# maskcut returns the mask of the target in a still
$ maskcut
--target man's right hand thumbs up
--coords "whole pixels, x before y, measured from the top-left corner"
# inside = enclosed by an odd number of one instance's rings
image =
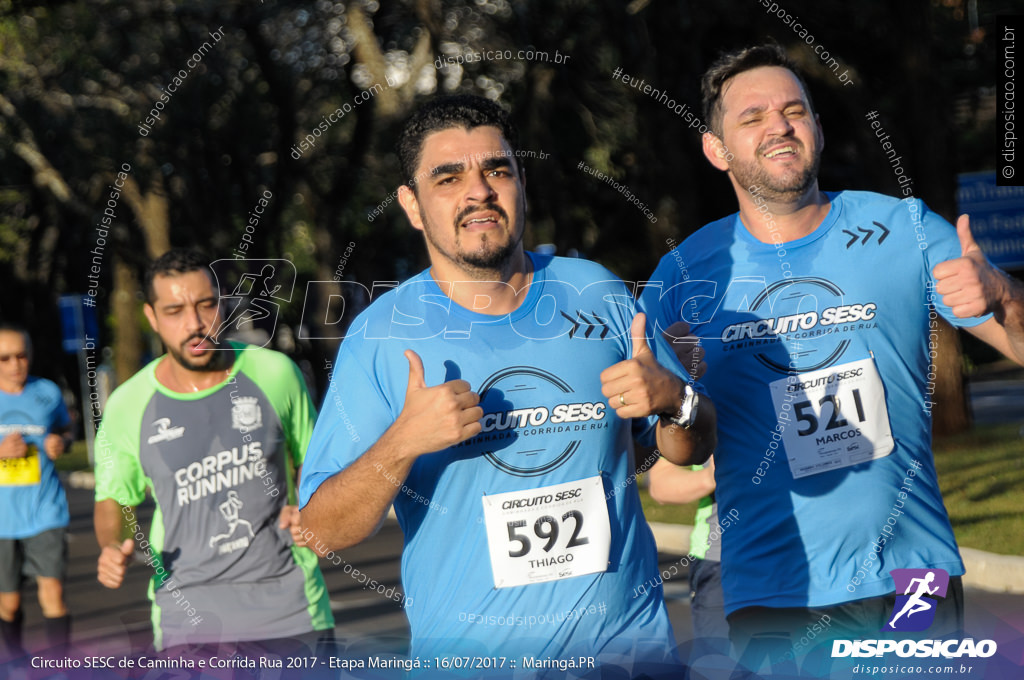
[[[400,427],[403,443],[416,455],[439,451],[471,438],[480,432],[482,427],[479,421],[483,416],[483,410],[479,405],[480,399],[466,380],[455,380],[431,387],[427,387],[422,360],[413,350],[406,350],[404,354],[409,363],[409,374],[404,407],[395,424]]]
[[[420,358],[413,350],[407,350],[403,353],[409,363],[409,376],[406,394],[407,398],[412,392],[426,388],[424,367]]]
[[[112,545],[105,546],[101,552],[98,562],[98,579],[101,584],[109,588],[116,589],[122,584],[129,560],[134,550],[134,542],[130,538],[124,540],[120,546]]]

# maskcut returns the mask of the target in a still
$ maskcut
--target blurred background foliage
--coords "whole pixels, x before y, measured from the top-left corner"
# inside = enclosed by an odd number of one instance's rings
[[[876,109],[920,198],[947,218],[954,217],[955,173],[993,168],[996,153],[993,95],[998,61],[995,16],[1012,11],[1014,3],[978,0],[779,1],[839,63],[855,84],[844,86],[820,61],[812,48],[758,0],[668,1],[371,0],[296,2],[240,0],[0,2],[0,316],[27,324],[36,339],[36,372],[77,387],[77,365],[59,346],[58,294],[86,292],[98,222],[120,165],[132,166],[103,255],[99,301],[101,345],[111,347],[118,383],[158,351],[141,319],[139,282],[146,260],[174,245],[198,245],[215,257],[230,257],[262,192],[274,196],[255,229],[248,258],[289,258],[299,269],[300,283],[282,318],[300,340],[288,350],[305,360],[320,388],[338,341],[302,341],[302,335],[324,335],[315,328],[298,329],[306,280],[332,280],[348,243],[354,243],[341,277],[364,284],[406,278],[427,264],[419,234],[409,228],[395,200],[372,220],[368,217],[401,183],[393,145],[399,124],[419,102],[437,93],[470,92],[502,100],[521,128],[521,147],[549,155],[526,160],[529,215],[527,246],[552,242],[560,255],[574,248],[631,281],[643,281],[675,240],[736,209],[730,185],[702,158],[699,133],[657,100],[612,77],[616,68],[661,90],[699,114],[699,75],[720,52],[769,38],[781,43],[805,70],[827,139],[820,186],[896,192],[899,185],[864,115]],[[166,88],[204,41],[211,47],[170,97],[147,136],[139,128]],[[612,188],[577,168],[581,161],[614,177],[655,211],[654,224]],[[482,50],[547,51],[549,60],[496,59],[447,65]],[[347,104],[352,108],[300,155],[292,150],[330,112]],[[352,103],[380,83],[369,101]]]

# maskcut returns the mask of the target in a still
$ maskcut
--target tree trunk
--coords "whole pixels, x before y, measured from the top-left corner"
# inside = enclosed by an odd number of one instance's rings
[[[114,320],[113,337],[113,354],[115,377],[118,386],[130,377],[139,369],[142,355],[142,337],[138,322],[138,297],[139,283],[131,266],[115,252],[113,256],[113,289],[110,299],[111,314]]]
[[[908,107],[916,124],[910,131],[912,157],[909,174],[914,178],[915,196],[924,200],[933,211],[952,218],[954,210],[955,169],[952,164],[954,138],[944,132],[953,128],[948,119],[951,96],[942,75],[936,72],[930,59],[929,43],[932,33],[932,8],[927,0],[916,0],[893,5],[908,35],[903,45],[903,66]],[[971,421],[965,392],[960,343],[956,333],[948,324],[943,321],[937,330],[938,345],[935,363],[935,389],[933,413],[933,433],[945,435],[964,431],[970,427]]]
[[[937,354],[933,367],[935,375],[935,395],[928,397],[934,403],[932,407],[933,421],[933,435],[940,436],[953,434],[970,429],[972,422],[971,415],[967,401],[964,376],[961,357],[961,346],[957,330],[940,317],[936,326]]]
[[[138,317],[140,283],[135,268],[115,251],[113,258],[114,273],[113,280],[113,290],[110,297],[111,312],[113,319],[113,353],[116,379],[118,386],[133,375],[140,367],[142,357],[143,339]],[[158,173],[151,183],[149,191],[144,195],[140,192],[137,181],[131,177],[126,181],[122,194],[131,209],[144,237],[146,255],[150,260],[158,257],[170,249],[169,222],[169,206],[162,178]]]

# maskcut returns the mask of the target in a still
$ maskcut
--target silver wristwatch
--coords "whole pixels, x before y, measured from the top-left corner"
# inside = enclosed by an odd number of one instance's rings
[[[659,414],[659,417],[665,425],[675,425],[688,430],[694,423],[696,419],[699,406],[699,394],[688,384],[684,384],[681,393],[681,401],[679,409],[675,414]]]

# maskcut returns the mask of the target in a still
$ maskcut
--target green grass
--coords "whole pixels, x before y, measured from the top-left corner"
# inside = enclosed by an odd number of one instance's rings
[[[976,426],[971,432],[935,440],[934,449],[941,490],[959,545],[1001,554],[1024,555],[1024,439],[1019,435],[1020,425]],[[692,524],[697,503],[682,505],[658,505],[642,485],[640,491],[645,513],[649,521]]]
[[[976,427],[970,432],[935,441],[935,457],[942,493],[958,542],[963,546],[1004,554],[1024,555],[1024,444],[1024,440],[1019,433],[1019,425]]]
[[[651,498],[646,486],[641,485],[640,490],[641,501],[647,520],[651,522],[660,522],[692,525],[698,505],[697,501],[681,505],[661,505]]]
[[[69,451],[55,461],[55,466],[58,471],[65,472],[80,470],[85,470],[90,468],[86,443],[84,440],[74,441]]]

